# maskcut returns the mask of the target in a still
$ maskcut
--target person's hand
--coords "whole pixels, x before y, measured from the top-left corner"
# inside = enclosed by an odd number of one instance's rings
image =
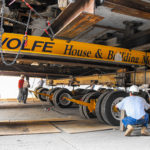
[[[118,112],[119,111],[117,107],[114,105],[113,107],[113,111],[116,112]]]

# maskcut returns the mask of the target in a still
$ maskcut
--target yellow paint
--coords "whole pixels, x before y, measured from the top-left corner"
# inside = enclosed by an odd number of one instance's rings
[[[138,72],[136,73],[135,84],[140,85],[145,83],[145,71],[141,71],[143,72]],[[149,84],[150,84],[150,70],[147,70],[146,73],[146,83]],[[132,83],[134,83],[134,79],[135,73],[132,73],[131,75],[131,79]]]
[[[118,112],[119,111],[117,107],[116,106],[115,104],[113,107],[113,111],[116,112]]]
[[[90,103],[87,103],[80,100],[70,99],[66,97],[62,97],[67,100],[75,103],[78,104],[85,106],[87,106],[90,112],[93,112],[95,109],[96,105],[96,101],[94,100],[90,100]],[[45,96],[48,96],[50,99],[51,101],[52,99],[51,100],[52,97],[53,96],[45,93],[40,93],[36,91],[28,90],[31,92],[32,92],[37,95],[38,94]]]
[[[86,106],[89,110],[91,112],[95,111],[96,103],[96,101],[94,100],[90,100],[90,103],[85,102],[80,100],[72,99],[70,99],[66,97],[63,98],[69,101],[73,102],[80,105]]]
[[[37,94],[47,97],[49,97],[49,100],[52,100],[52,96],[54,95],[50,95],[45,93],[40,93],[37,91],[28,90],[30,91],[28,92],[33,92],[37,97]]]
[[[91,80],[98,80],[98,83],[101,84],[105,84],[110,83],[108,84],[115,85],[116,83],[116,73],[112,73],[114,74],[110,74],[94,75],[88,76],[76,77],[76,80],[80,82],[80,85],[89,85],[91,84]],[[144,70],[142,71],[143,70],[136,72],[136,77],[135,84],[140,85],[144,84],[145,82],[145,74]],[[54,85],[59,85],[59,83],[61,83],[65,85],[68,85],[70,79],[57,79],[59,80],[55,80],[53,81]],[[150,70],[147,70],[146,73],[146,83],[149,84],[150,84]],[[130,73],[131,77],[131,83],[134,83],[134,77],[135,73],[133,72]]]
[[[69,43],[66,42],[68,41],[55,39],[51,42],[50,38],[44,37],[32,36],[28,36],[28,43],[26,47],[23,46],[20,51],[25,54],[26,53],[30,54],[50,56],[57,57],[61,57],[79,59],[83,59],[93,61],[98,60],[96,61],[110,62],[123,63],[130,64],[145,65],[144,58],[145,56],[146,58],[146,54],[145,52],[137,51],[133,50],[131,51],[128,49],[114,47],[101,45],[96,44],[92,44],[72,41]],[[18,52],[18,51],[20,47],[23,35],[19,34],[4,33],[2,38],[3,44],[2,49],[3,47],[3,51],[8,52],[14,53]],[[116,53],[120,52],[122,56],[122,61],[115,61],[114,58]],[[147,64],[150,64],[150,53],[147,53]]]
[[[80,85],[89,85],[91,84],[91,80],[98,80],[98,83],[106,84],[107,83],[112,83],[114,86],[116,83],[116,77],[115,79],[116,74],[104,74],[102,75],[96,75],[86,76],[80,77],[76,77],[76,80],[80,82]],[[55,80],[53,81],[54,85],[59,85],[60,83],[66,85],[68,85],[70,79],[57,79],[59,80]]]

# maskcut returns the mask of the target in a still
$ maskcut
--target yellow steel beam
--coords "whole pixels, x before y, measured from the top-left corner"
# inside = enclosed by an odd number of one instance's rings
[[[81,105],[88,107],[89,111],[92,112],[95,110],[96,105],[96,101],[91,99],[90,102],[91,103],[84,102],[80,100],[70,99],[66,97],[64,97],[62,98],[75,103]],[[36,91],[29,90],[29,91],[34,93],[35,94],[40,94],[41,95],[50,97],[50,100],[52,100],[52,95],[51,95],[44,93],[40,93]]]
[[[28,92],[31,92],[35,94],[35,95],[39,94],[46,97],[46,96],[49,97],[50,100],[52,101],[53,94],[49,94],[51,95],[45,93],[41,93],[37,91],[28,90],[30,91]]]
[[[116,84],[116,73],[108,73],[110,74],[94,75],[88,76],[84,76],[76,77],[76,80],[79,81],[80,85],[90,85],[92,80],[98,80],[98,83],[101,84],[106,84],[108,83],[114,85]],[[132,71],[133,72],[127,72],[125,73],[130,74],[131,78],[131,83],[133,83],[139,85],[144,84],[145,82],[145,72],[144,70],[140,70],[138,71],[137,69],[136,74]],[[53,80],[53,84],[55,85],[59,85],[60,83],[66,85],[68,85],[70,79],[68,77],[67,79],[63,79]],[[146,83],[149,84],[150,84],[150,70],[146,70]],[[136,79],[135,77],[136,75]]]
[[[98,80],[99,85],[101,83],[105,84],[106,82],[108,83],[112,83],[114,86],[116,83],[116,74],[112,73],[114,74],[106,74],[98,75],[84,76],[76,77],[76,80],[79,81],[80,86],[81,85],[90,85],[92,80]],[[70,79],[68,77],[67,79],[63,79],[53,80],[53,84],[55,85],[59,85],[60,83],[66,85],[68,85]]]
[[[28,42],[27,46],[22,45],[21,52],[23,54],[32,55],[48,57],[59,58],[66,60],[67,59],[75,60],[90,61],[102,62],[108,64],[106,63],[126,64],[141,65],[150,64],[150,53],[143,52],[139,51],[126,49],[122,48],[107,46],[95,44],[92,44],[72,41],[69,43],[66,42],[68,41],[55,39],[51,42],[50,38],[44,37],[32,36],[28,36]],[[5,53],[17,53],[20,47],[23,35],[19,34],[4,33],[2,37],[2,48]],[[122,60],[119,61],[115,59],[116,54],[121,54]]]
[[[90,102],[91,103],[84,102],[80,100],[72,99],[70,99],[66,97],[62,98],[75,103],[81,105],[88,107],[89,111],[92,112],[95,110],[96,105],[96,101],[91,99]]]

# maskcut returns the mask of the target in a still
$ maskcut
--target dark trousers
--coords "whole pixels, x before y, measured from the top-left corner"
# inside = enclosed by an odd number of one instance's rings
[[[28,96],[28,88],[23,88],[23,101],[25,104]]]

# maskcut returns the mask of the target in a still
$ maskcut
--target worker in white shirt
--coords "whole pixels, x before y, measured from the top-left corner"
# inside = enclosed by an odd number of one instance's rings
[[[131,95],[125,98],[115,106],[115,108],[121,110],[125,110],[127,117],[125,117],[122,121],[124,125],[127,129],[125,133],[125,136],[127,136],[131,135],[132,131],[134,130],[133,125],[140,125],[142,126],[141,130],[141,134],[144,135],[150,135],[150,134],[147,129],[149,120],[149,114],[144,111],[150,109],[150,105],[147,103],[145,99],[139,96],[137,96],[139,92],[139,89],[136,85],[132,85],[129,89],[130,94]]]
[[[40,78],[40,79],[37,84],[37,87],[43,87],[44,82],[43,78]]]
[[[29,77],[26,76],[26,80],[24,80],[23,89],[23,101],[25,105],[28,95],[28,89],[30,86],[29,81]]]

